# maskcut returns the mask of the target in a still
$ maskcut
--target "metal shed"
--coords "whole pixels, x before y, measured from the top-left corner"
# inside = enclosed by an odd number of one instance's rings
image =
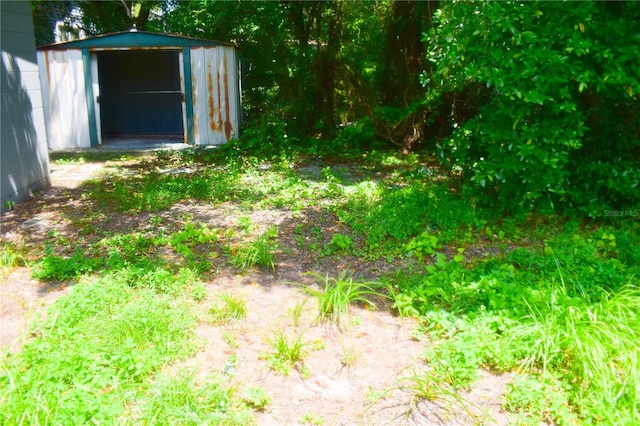
[[[37,48],[49,145],[50,150],[86,148],[107,144],[111,141],[156,140],[160,139],[197,145],[220,145],[238,136],[240,121],[240,89],[239,66],[235,47],[230,44],[163,34],[143,32],[133,30]]]

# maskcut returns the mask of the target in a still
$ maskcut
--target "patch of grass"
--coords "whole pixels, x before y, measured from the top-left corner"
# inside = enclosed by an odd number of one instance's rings
[[[115,272],[98,280],[82,282],[74,286],[70,294],[62,298],[52,307],[46,321],[34,329],[35,338],[28,342],[20,353],[8,357],[2,361],[0,423],[7,424],[84,424],[92,422],[109,423],[114,419],[125,414],[126,407],[146,389],[149,378],[165,364],[194,353],[196,346],[193,336],[196,320],[182,299],[160,294],[151,289],[135,289],[128,285],[121,272]]]
[[[544,372],[561,372],[561,378],[566,381],[570,378],[569,399],[582,410],[587,410],[597,414],[601,422],[625,423],[624,411],[636,407],[626,415],[638,416],[637,397],[640,393],[640,373],[638,367],[640,344],[637,337],[638,327],[640,323],[640,290],[634,286],[625,287],[615,293],[606,294],[598,303],[579,305],[567,298],[566,289],[560,285],[546,312],[533,308],[531,313],[516,330],[515,337],[527,343],[531,349],[523,361],[523,366],[540,368]]]
[[[70,243],[64,236],[53,236],[45,248],[45,255],[33,263],[32,276],[37,279],[50,281],[55,280],[61,281],[76,280],[83,275],[90,274],[96,271],[114,271],[130,268],[141,270],[164,268],[166,262],[158,249],[162,247],[171,248],[186,260],[187,269],[176,263],[168,267],[193,270],[200,274],[211,274],[212,245],[217,241],[217,231],[208,229],[205,225],[198,226],[188,221],[183,227],[167,236],[160,229],[156,235],[138,232],[109,235],[94,243],[85,243],[79,247],[71,254],[64,254]],[[82,240],[76,243],[82,244]]]
[[[39,280],[52,281],[54,280],[61,281],[76,279],[85,274],[89,274],[98,268],[101,264],[100,259],[89,257],[79,248],[70,256],[66,257],[55,255],[49,246],[45,250],[45,256],[34,264],[32,271],[32,277]]]
[[[230,249],[230,258],[231,264],[245,271],[256,266],[265,267],[275,271],[275,263],[276,253],[278,246],[276,239],[278,232],[277,226],[271,226],[262,234],[258,236],[255,240],[242,244]]]
[[[78,164],[82,164],[88,162],[125,161],[145,154],[133,153],[109,152],[53,152],[48,155],[53,164],[58,164],[62,165],[71,164],[71,165]]]
[[[216,300],[213,307],[209,308],[209,314],[215,324],[226,324],[238,321],[244,319],[247,314],[247,302],[243,297],[229,293],[222,293],[216,297]]]
[[[4,243],[0,247],[0,284],[5,280],[3,279],[16,268],[26,264],[26,260],[23,248],[13,243]]]
[[[318,319],[322,322],[331,321],[340,327],[348,326],[349,314],[349,307],[355,302],[376,310],[376,304],[370,299],[385,297],[380,291],[384,286],[378,282],[363,282],[357,281],[350,275],[348,271],[343,271],[338,278],[329,278],[328,275],[324,277],[316,274],[310,274],[319,280],[322,288],[318,290],[308,288],[307,291],[318,299],[319,305]]]
[[[267,361],[271,369],[280,373],[286,376],[290,373],[291,368],[296,368],[303,376],[308,374],[304,362],[304,348],[306,344],[303,340],[303,334],[291,338],[283,331],[277,331],[267,342],[271,349],[271,351],[262,354],[261,358]]]
[[[164,210],[179,202],[186,200],[194,200],[212,202],[220,202],[232,199],[242,195],[243,191],[238,185],[238,176],[226,170],[218,170],[209,168],[203,171],[195,171],[188,173],[173,173],[143,170],[140,174],[126,175],[122,176],[117,172],[92,181],[88,185],[90,196],[103,208],[132,213],[144,211],[153,212]]]
[[[543,245],[512,250],[501,257],[492,257],[468,265],[437,254],[435,263],[413,272],[396,274],[391,281],[395,306],[401,312],[420,317],[425,331],[433,343],[427,357],[436,380],[454,389],[471,387],[479,368],[503,371],[517,369],[533,376],[552,374],[554,381],[543,385],[564,389],[566,402],[543,401],[529,404],[557,408],[552,412],[529,413],[534,421],[538,419],[558,421],[575,416],[586,421],[609,424],[631,424],[640,421],[637,397],[640,393],[639,379],[637,325],[640,321],[640,295],[638,291],[633,250],[628,244],[624,246],[626,264],[618,259],[623,256],[615,235],[633,239],[622,232],[600,228],[586,233],[573,225],[563,228],[546,228],[550,233]]]
[[[349,193],[348,201],[336,208],[336,212],[340,220],[352,227],[355,232],[365,236],[368,253],[377,257],[387,254],[404,253],[403,245],[426,231],[432,232],[440,243],[449,242],[455,238],[461,240],[469,238],[469,232],[478,229],[486,222],[481,215],[469,201],[455,195],[448,189],[441,186],[426,185],[418,184],[401,187],[382,189],[381,185],[358,185],[356,191]],[[428,249],[435,248],[437,244],[431,244]]]
[[[392,392],[399,390],[412,394],[410,400],[405,403],[404,410],[402,414],[405,419],[409,419],[420,403],[427,401],[431,405],[436,406],[439,414],[443,418],[454,417],[467,417],[481,423],[486,420],[475,414],[473,408],[478,409],[478,407],[458,394],[458,392],[451,387],[441,382],[436,378],[432,377],[429,373],[421,374],[414,373],[413,375],[400,377],[393,386],[378,392],[369,399],[368,410]]]
[[[161,375],[157,377],[145,395],[138,401],[138,405],[134,410],[136,418],[144,424],[200,425],[205,424],[218,424],[242,426],[253,423],[251,410],[241,403],[239,397],[232,388],[225,386],[222,379],[210,376],[204,384],[196,384],[193,371],[183,371],[174,376]]]

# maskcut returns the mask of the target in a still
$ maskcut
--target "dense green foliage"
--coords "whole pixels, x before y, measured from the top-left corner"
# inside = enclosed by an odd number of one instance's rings
[[[425,148],[462,177],[462,185],[479,196],[478,202],[507,212],[526,213],[536,208],[599,217],[635,209],[639,204],[640,97],[640,7],[634,2],[471,2],[407,1],[341,2],[337,1],[219,2],[202,0],[187,2],[128,1],[120,2],[69,1],[55,7],[47,2],[34,2],[35,27],[44,33],[61,15],[93,34],[129,29],[134,23],[141,29],[233,42],[238,46],[242,62],[243,96],[245,114],[243,146],[250,150],[315,146],[323,152],[337,155],[364,151],[382,143],[407,151]],[[74,7],[81,13],[71,14]]]
[[[443,92],[459,93],[461,105],[452,104],[451,118],[456,128],[452,135],[439,143],[439,151],[451,164],[460,168],[473,186],[498,201],[502,208],[528,211],[533,205],[551,209],[558,205],[601,217],[605,210],[630,208],[640,202],[638,156],[640,132],[640,49],[638,44],[640,8],[632,3],[581,2],[569,4],[561,2],[461,2],[446,5],[436,13],[437,30],[427,35],[431,42],[429,57],[436,71],[427,76],[430,102],[439,102],[438,93]],[[457,109],[474,109],[471,113],[458,114]]]
[[[124,269],[93,280],[86,280],[76,285],[68,296],[62,299],[53,307],[47,320],[32,331],[34,336],[20,353],[4,360],[0,382],[0,418],[3,424],[85,424],[95,422],[125,425],[125,417],[135,417],[145,424],[184,423],[187,419],[199,423],[247,424],[248,414],[240,405],[231,402],[231,392],[214,377],[200,389],[194,387],[185,371],[176,377],[158,376],[155,381],[149,378],[169,363],[194,353],[196,346],[193,336],[196,320],[188,295],[198,282],[193,275],[176,276],[153,269],[142,275],[139,270]]]

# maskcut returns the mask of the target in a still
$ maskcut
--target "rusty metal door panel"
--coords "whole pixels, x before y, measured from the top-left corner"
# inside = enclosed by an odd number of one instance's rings
[[[237,86],[233,86],[237,79],[236,60],[233,48],[219,46],[217,47],[195,48],[191,50],[193,93],[195,143],[201,145],[217,145],[222,144],[237,136],[238,123]]]
[[[46,50],[38,52],[38,60],[41,74],[45,116],[50,149],[62,149],[89,148],[91,145],[85,86],[85,78],[92,78],[84,75],[82,51],[75,49],[67,50]]]
[[[221,47],[224,54],[223,63],[225,67],[224,81],[225,89],[225,98],[227,103],[227,107],[226,111],[227,119],[225,123],[225,135],[227,140],[239,137],[240,121],[240,109],[241,111],[240,98],[239,64],[235,48],[231,47]]]

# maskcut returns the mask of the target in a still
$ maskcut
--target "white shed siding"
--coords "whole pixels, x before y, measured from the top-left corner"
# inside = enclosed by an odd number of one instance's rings
[[[43,91],[45,114],[48,118],[48,137],[50,150],[67,149],[90,148],[91,146],[85,86],[85,78],[92,78],[84,74],[82,58],[82,51],[78,49],[69,49],[67,50],[46,50],[38,52]]]

